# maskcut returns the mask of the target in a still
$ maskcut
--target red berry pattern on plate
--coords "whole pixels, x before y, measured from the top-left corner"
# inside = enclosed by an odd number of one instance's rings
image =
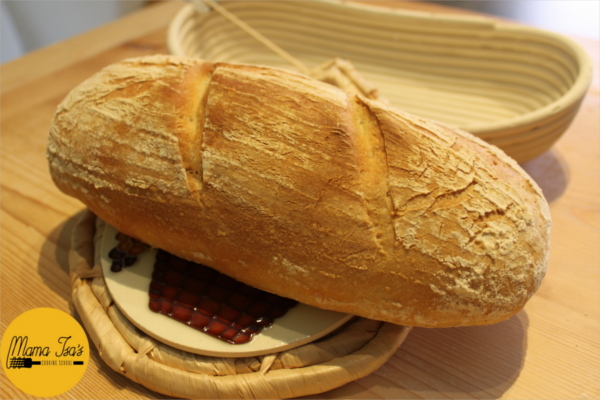
[[[242,344],[248,342],[263,329],[271,325],[274,320],[286,314],[288,310],[296,305],[296,301],[259,290],[244,284],[203,265],[184,260],[159,249],[156,257],[150,290],[150,299],[149,306],[152,311],[163,314],[209,335],[232,344]]]

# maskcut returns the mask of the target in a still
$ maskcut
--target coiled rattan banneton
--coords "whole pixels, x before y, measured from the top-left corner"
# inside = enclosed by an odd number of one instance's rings
[[[336,57],[350,61],[367,81],[379,88],[382,96],[398,109],[465,130],[500,148],[520,163],[533,159],[549,149],[570,125],[591,82],[591,63],[583,48],[566,37],[550,32],[478,16],[450,15],[389,8],[341,0],[299,1],[218,1],[219,8],[206,0],[194,0],[181,9],[171,22],[166,40],[170,54],[199,58],[217,62],[231,62],[266,65],[306,73],[297,64],[312,68]],[[292,56],[296,62],[292,63],[241,28],[247,25]],[[224,16],[231,14],[245,25],[234,23]]]
[[[113,303],[104,281],[100,260],[100,245],[104,222],[86,209],[79,217],[72,235],[72,245],[69,257],[74,304],[89,335],[104,361],[111,368],[147,388],[166,395],[187,398],[288,398],[325,392],[372,373],[387,361],[395,352],[409,333],[410,328],[363,318],[356,318],[332,334],[315,342],[290,350],[265,356],[241,358],[219,358],[197,355],[170,347],[151,338],[132,325]]]

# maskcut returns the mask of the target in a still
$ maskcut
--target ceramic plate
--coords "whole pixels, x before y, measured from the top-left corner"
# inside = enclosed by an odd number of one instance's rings
[[[351,319],[352,315],[325,310],[302,304],[299,304],[288,311],[283,317],[279,318],[269,327],[265,328],[248,343],[234,345],[213,337],[164,315],[151,311],[149,307],[149,290],[157,249],[151,249],[141,254],[135,264],[117,273],[111,271],[112,260],[107,255],[118,243],[115,237],[117,233],[116,229],[106,223],[101,249],[102,253],[101,259],[105,282],[116,305],[133,324],[150,336],[172,347],[197,354],[222,357],[242,357],[262,355],[278,352],[300,346],[322,337],[336,329]]]

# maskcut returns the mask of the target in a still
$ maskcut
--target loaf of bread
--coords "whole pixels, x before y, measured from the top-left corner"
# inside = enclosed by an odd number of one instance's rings
[[[249,285],[319,307],[409,326],[440,327],[488,324],[504,320],[519,311],[540,285],[548,262],[550,221],[548,206],[538,186],[516,163],[499,150],[472,136],[400,111],[295,73],[265,67],[219,63],[167,56],[154,56],[125,60],[104,69],[74,89],[58,107],[51,127],[47,152],[53,181],[62,191],[81,200],[93,212],[119,230],[157,248],[212,267]]]

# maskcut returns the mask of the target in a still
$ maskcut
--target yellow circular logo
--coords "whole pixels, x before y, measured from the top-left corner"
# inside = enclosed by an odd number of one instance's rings
[[[38,308],[27,311],[12,321],[4,333],[0,346],[0,361],[7,376],[13,384],[24,392],[35,396],[46,397],[62,394],[72,388],[82,377],[88,364],[90,351],[86,334],[80,324],[70,315],[62,311],[51,308]]]

